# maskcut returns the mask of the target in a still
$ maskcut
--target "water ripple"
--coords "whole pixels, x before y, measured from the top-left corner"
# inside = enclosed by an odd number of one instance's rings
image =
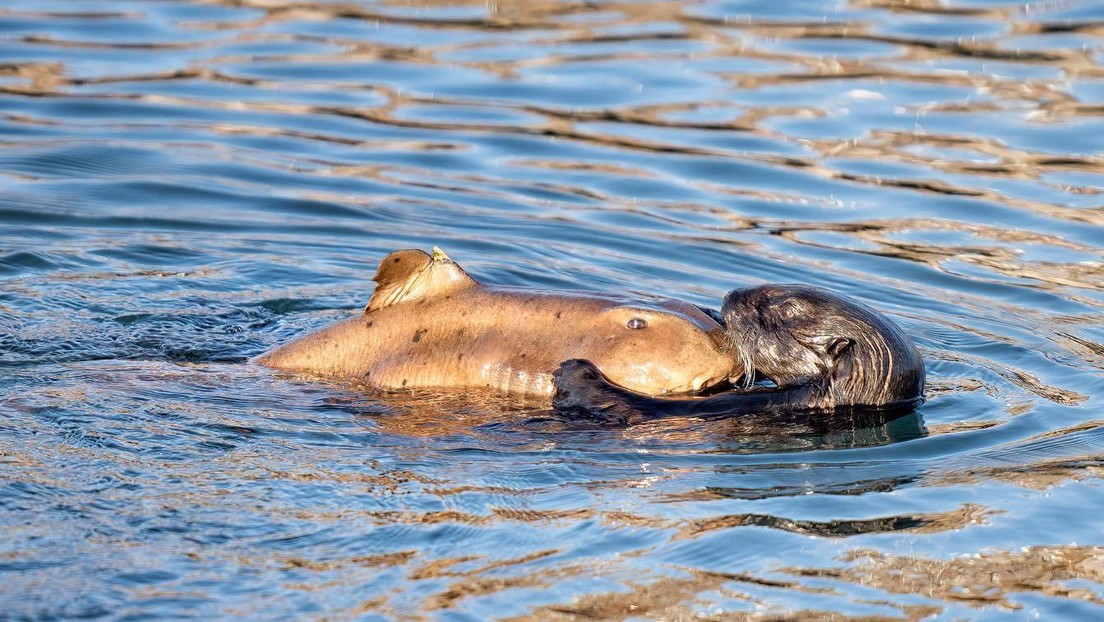
[[[1045,617],[1099,617],[1102,554],[1093,517],[1101,510],[1104,268],[1104,76],[1100,4],[875,0],[829,3],[341,3],[282,0],[69,3],[12,1],[0,9],[0,519],[0,603],[13,618],[229,616],[267,618],[471,617],[524,619],[746,617],[969,618],[1013,610]],[[620,431],[573,429],[540,405],[475,392],[375,395],[358,387],[285,376],[244,364],[249,357],[365,305],[376,260],[392,249],[441,245],[477,277],[492,283],[678,296],[713,307],[731,287],[797,280],[835,288],[889,314],[916,338],[928,365],[929,401],[919,412],[881,425],[799,420],[668,421]]]

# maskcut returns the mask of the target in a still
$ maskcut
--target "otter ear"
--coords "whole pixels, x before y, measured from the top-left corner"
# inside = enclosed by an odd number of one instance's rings
[[[834,336],[831,335],[827,336],[820,336],[813,339],[813,345],[825,356],[832,359],[838,358],[845,352],[855,343],[854,339],[836,335]]]
[[[831,339],[828,343],[826,349],[827,354],[833,358],[838,358],[854,344],[854,340],[850,338],[837,336]]]
[[[435,247],[432,256],[419,249],[402,250],[387,255],[381,262],[372,280],[377,283],[377,287],[366,308],[366,313],[380,308],[429,296],[440,295],[475,282],[439,248]]]

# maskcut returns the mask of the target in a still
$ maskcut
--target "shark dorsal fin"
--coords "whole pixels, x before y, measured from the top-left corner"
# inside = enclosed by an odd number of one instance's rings
[[[369,312],[392,305],[446,294],[478,284],[465,271],[438,248],[434,246],[432,255],[418,249],[401,250],[387,255],[381,262],[373,279],[378,286],[364,311]]]

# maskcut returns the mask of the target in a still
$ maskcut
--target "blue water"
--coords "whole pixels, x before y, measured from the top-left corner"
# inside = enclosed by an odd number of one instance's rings
[[[114,1],[6,0],[0,17],[0,618],[591,619],[787,616],[792,618],[1095,619],[1104,616],[1104,313],[1104,5],[1090,0],[1030,3],[971,1],[613,3],[609,2],[339,3],[286,0]],[[751,421],[674,421],[614,431],[564,429],[533,404],[425,391],[380,401],[349,386],[293,379],[246,363],[248,358],[364,306],[377,261],[393,249],[439,245],[476,277],[489,283],[673,296],[716,307],[729,288],[764,282],[812,282],[852,295],[893,317],[918,342],[927,363],[929,401],[915,414],[876,428],[844,430]]]

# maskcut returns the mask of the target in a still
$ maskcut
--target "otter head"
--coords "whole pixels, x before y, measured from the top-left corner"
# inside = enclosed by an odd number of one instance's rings
[[[814,392],[812,407],[829,408],[848,406],[882,406],[915,402],[921,399],[924,381],[924,365],[914,345],[898,326],[871,309],[845,296],[817,287],[805,285],[768,285],[734,290],[726,295],[722,308],[729,340],[746,370],[755,370],[745,375],[745,381],[749,386],[758,372],[782,388],[809,386]]]
[[[659,300],[651,303],[638,302],[612,305],[591,319],[590,328],[581,335],[583,342],[576,356],[592,361],[611,382],[628,389],[650,395],[691,392],[711,387],[725,380],[742,375],[743,370],[732,356],[726,342],[723,329],[717,322],[693,305],[674,300]]]

